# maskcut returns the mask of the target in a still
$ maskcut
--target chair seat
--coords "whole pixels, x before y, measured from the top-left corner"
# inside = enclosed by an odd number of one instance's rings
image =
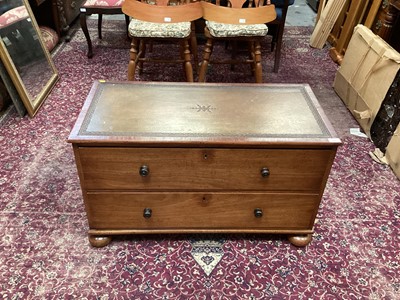
[[[191,32],[191,22],[167,23],[156,23],[143,21],[135,19],[131,19],[128,30],[130,35],[134,37],[145,38],[145,37],[154,38],[184,38],[189,36]]]
[[[101,8],[112,8],[121,7],[124,1],[125,0],[88,0],[80,7],[87,8],[94,8],[92,7]]]
[[[251,37],[252,36],[266,36],[268,32],[268,27],[264,24],[241,25],[235,24],[228,24],[220,23],[212,21],[206,21],[206,25],[211,35],[215,37],[240,37],[247,36]]]
[[[27,18],[29,17],[28,12],[25,7],[24,5],[17,7],[10,10],[4,13],[0,16],[0,28],[8,26],[14,23]]]
[[[98,14],[98,20],[97,24],[98,32],[98,38],[102,40],[102,25],[103,15],[109,15],[122,14],[122,6],[125,0],[85,0],[80,9],[80,22],[81,28],[85,36],[88,46],[87,58],[93,57],[93,50],[92,43],[87,25],[87,16],[94,14]],[[129,17],[125,15],[126,30],[128,27],[129,21]]]

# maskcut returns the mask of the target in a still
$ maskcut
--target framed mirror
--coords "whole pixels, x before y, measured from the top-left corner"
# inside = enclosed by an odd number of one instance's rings
[[[27,0],[0,0],[0,52],[3,63],[28,112],[29,116],[33,117],[37,112],[43,103],[45,99],[58,79],[58,74],[49,52],[46,48],[39,29],[31,9]]]

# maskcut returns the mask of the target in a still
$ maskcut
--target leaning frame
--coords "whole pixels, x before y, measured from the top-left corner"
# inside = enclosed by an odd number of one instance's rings
[[[24,4],[29,16],[32,25],[38,36],[38,40],[40,44],[48,64],[52,71],[52,75],[36,96],[37,97],[30,97],[30,95],[8,51],[6,46],[0,37],[0,51],[1,59],[21,99],[25,106],[30,117],[34,117],[57,81],[58,79],[58,73],[52,60],[50,54],[45,45],[39,28],[29,4],[28,0],[23,0],[23,4]]]

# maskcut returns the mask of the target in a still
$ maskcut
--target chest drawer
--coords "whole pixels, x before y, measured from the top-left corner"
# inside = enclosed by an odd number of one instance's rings
[[[317,194],[263,193],[215,193],[211,194],[199,193],[159,193],[155,192],[143,193],[131,193],[87,192],[86,197],[86,206],[90,228],[99,229],[189,229],[265,229],[269,230],[312,229],[314,217],[319,203],[319,199]],[[254,214],[257,208],[262,216]],[[147,217],[143,216],[146,209]]]
[[[289,190],[304,191],[319,191],[326,173],[334,155],[334,151],[327,149],[320,150],[310,149],[227,149],[169,148],[114,148],[80,147],[78,151],[81,167],[80,173],[82,186],[87,190],[106,189],[119,190],[172,190],[179,189],[202,190],[256,190],[285,191]],[[140,175],[141,167],[147,169],[147,174]]]

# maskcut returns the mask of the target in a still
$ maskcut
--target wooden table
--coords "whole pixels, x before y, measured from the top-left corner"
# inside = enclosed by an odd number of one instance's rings
[[[89,242],[96,247],[106,246],[114,235],[164,233],[271,233],[288,234],[290,242],[297,246],[305,246],[310,242],[315,218],[337,148],[341,144],[308,85],[276,85],[254,84],[242,85],[177,83],[95,82],[69,138],[73,147],[89,224]]]

